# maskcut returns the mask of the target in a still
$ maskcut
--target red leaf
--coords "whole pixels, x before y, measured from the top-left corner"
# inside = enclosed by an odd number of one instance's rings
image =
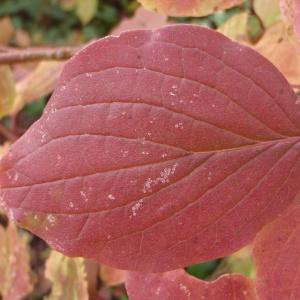
[[[248,48],[232,42],[220,34],[198,26],[178,25],[150,31],[144,30],[127,32],[118,37],[109,37],[93,43],[73,57],[66,65],[57,88],[41,119],[33,125],[21,139],[12,146],[1,162],[1,197],[13,216],[19,223],[47,241],[56,249],[68,255],[89,257],[116,268],[149,271],[163,271],[177,268],[197,262],[227,255],[248,243],[261,228],[292,202],[300,187],[299,136],[300,117],[296,97],[284,78],[266,59]]]
[[[226,299],[251,300],[257,299],[254,287],[252,281],[241,275],[225,275],[212,282],[210,282],[199,280],[189,275],[182,270],[176,270],[171,272],[152,274],[146,274],[134,272],[127,272],[126,287],[130,300],[162,300],[186,300],[197,299],[222,300]]]
[[[254,256],[257,267],[257,291],[261,300],[286,299],[300,299],[299,274],[300,258],[299,254],[300,248],[300,206],[291,209],[281,217],[277,219],[272,223],[268,225],[260,232],[255,241]]]

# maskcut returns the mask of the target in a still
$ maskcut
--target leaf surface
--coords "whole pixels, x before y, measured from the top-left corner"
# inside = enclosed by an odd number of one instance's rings
[[[139,29],[150,29],[159,27],[167,24],[167,16],[162,16],[161,14],[151,11],[146,10],[141,6],[142,7],[137,8],[133,17],[129,18],[125,18],[121,21],[119,25],[115,27],[114,28],[111,33],[113,35],[117,35],[126,30]]]
[[[25,104],[29,103],[51,93],[55,87],[64,64],[64,62],[56,61],[42,61],[26,76],[17,82],[16,87],[16,97],[11,113],[16,114],[23,108]]]
[[[45,277],[51,281],[52,287],[50,295],[45,298],[48,300],[66,299],[79,300],[88,300],[88,294],[86,276],[84,265],[84,259],[80,258],[71,258],[67,257],[56,251],[52,251],[50,256],[46,264]]]
[[[16,96],[16,92],[15,83],[12,72],[10,67],[6,65],[0,65],[0,118],[1,118],[6,115],[10,112],[14,104]]]
[[[105,284],[107,287],[118,285],[124,283],[126,271],[121,270],[110,267],[109,266],[101,265],[100,270],[100,274],[99,274],[101,279]]]
[[[145,6],[145,8],[152,10],[156,10],[160,13],[165,14],[171,16],[203,16],[208,15],[216,11],[226,9],[242,4],[244,0],[187,0],[181,1],[183,0],[139,0],[140,3]]]
[[[1,32],[0,41],[0,45],[7,45],[10,41],[13,36],[14,32],[14,27],[10,17],[4,17],[0,18],[0,28]]]
[[[250,300],[257,300],[255,289],[252,281],[240,275],[225,275],[212,282],[203,281],[189,275],[182,270],[176,270],[171,272],[152,274],[147,274],[132,272],[127,272],[126,287],[130,300],[158,300],[162,299],[167,300],[188,300],[197,299],[222,300],[227,299]]]
[[[289,36],[285,26],[283,22],[278,22],[266,30],[265,34],[263,36],[257,44],[253,48],[261,54],[267,58],[280,70],[286,78],[291,84],[298,84],[300,76],[300,49],[299,44],[294,36]],[[291,65],[291,61],[293,62]]]
[[[0,252],[1,256],[0,265],[0,295],[2,300],[19,300],[24,299],[25,296],[31,292],[32,288],[30,280],[30,274],[29,255],[25,240],[19,235],[16,226],[10,222],[7,229],[5,229],[0,225]]]
[[[223,24],[218,28],[218,31],[231,39],[235,41],[246,41],[248,37],[247,36],[248,19],[249,15],[248,12],[242,12],[236,14],[231,17]]]
[[[290,25],[293,29],[296,37],[300,40],[300,0],[280,0],[280,6],[282,14],[284,18],[288,25]]]
[[[76,13],[82,24],[85,25],[89,23],[95,15],[97,12],[98,4],[98,0],[76,0]]]
[[[300,267],[300,258],[299,254],[300,248],[300,207],[296,206],[267,226],[260,232],[255,240],[254,257],[257,268],[257,275],[256,284],[258,294],[261,300],[286,299],[293,300],[300,299],[300,289],[299,285]]]
[[[251,49],[232,42],[220,34],[198,26],[176,25],[153,30],[128,31],[119,37],[109,37],[93,43],[74,56],[66,65],[58,85],[42,117],[10,149],[1,161],[0,181],[1,185],[0,200],[15,220],[44,239],[57,250],[69,255],[88,257],[120,269],[151,271],[165,271],[227,255],[247,244],[264,225],[272,220],[293,201],[300,187],[299,136],[300,108],[288,83],[272,64]]]
[[[256,13],[261,19],[265,27],[267,28],[271,26],[280,20],[280,12],[279,1],[277,0],[254,0],[253,6]]]

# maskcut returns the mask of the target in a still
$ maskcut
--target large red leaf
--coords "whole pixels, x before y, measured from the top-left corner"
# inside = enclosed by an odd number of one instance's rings
[[[257,290],[261,300],[271,300],[275,299],[290,300],[296,300],[300,299],[300,289],[299,285],[300,267],[300,206],[290,210],[284,215],[265,227],[255,240],[254,256],[257,267]]]
[[[57,88],[41,119],[33,125],[21,139],[14,144],[2,160],[0,177],[2,202],[8,207],[10,215],[21,224],[50,243],[54,248],[66,254],[94,258],[100,262],[119,268],[149,271],[164,271],[229,254],[249,242],[262,227],[291,203],[300,187],[299,136],[300,117],[296,98],[285,79],[266,59],[248,48],[232,42],[220,34],[198,26],[181,25],[152,30],[129,31],[118,37],[109,37],[93,43],[81,51],[67,63]]]
[[[233,299],[244,300],[257,300],[255,289],[252,281],[240,275],[225,275],[214,281],[210,282],[199,280],[187,274],[182,270],[176,270],[171,272],[152,274],[154,273],[147,274],[132,272],[127,272],[126,287],[130,300],[184,300],[204,299],[213,300],[229,300]]]

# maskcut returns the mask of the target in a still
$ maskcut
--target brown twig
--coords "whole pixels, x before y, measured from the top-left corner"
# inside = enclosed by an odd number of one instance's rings
[[[0,64],[10,64],[28,62],[43,60],[64,60],[72,57],[79,48],[65,47],[67,48],[45,48],[47,49],[39,48],[30,48],[22,50],[16,49],[12,49],[9,51],[0,52]]]
[[[290,84],[293,89],[300,89],[300,84]]]
[[[6,138],[8,140],[12,142],[16,141],[18,138],[18,136],[13,133],[8,129],[0,123],[0,134]]]

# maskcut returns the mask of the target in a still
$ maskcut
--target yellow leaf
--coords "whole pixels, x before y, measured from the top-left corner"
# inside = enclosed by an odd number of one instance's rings
[[[15,34],[15,44],[19,47],[25,48],[30,46],[31,42],[31,38],[30,34],[26,31],[21,29],[18,29]]]
[[[1,31],[0,38],[0,45],[7,45],[10,41],[13,36],[14,32],[14,28],[10,18],[8,17],[2,17],[4,18],[0,18],[0,33]]]
[[[218,32],[219,32],[225,35],[231,39],[237,41],[246,41],[247,39],[247,30],[248,18],[248,14],[247,12],[243,12],[234,15],[222,25],[218,28]]]
[[[80,258],[73,258],[67,257],[55,251],[52,251],[49,258],[46,263],[46,269],[45,274],[46,278],[52,282],[52,286],[51,293],[45,300],[88,300],[88,292],[87,287],[86,274],[84,266],[84,259]]]
[[[45,61],[39,63],[36,68],[25,77],[18,81],[16,85],[16,91],[17,93],[13,108],[12,109],[12,113],[16,113],[20,111],[26,103],[29,103],[35,100],[37,100],[41,97],[46,95],[52,92],[57,82],[63,66],[65,62],[57,61]]]
[[[287,27],[288,32],[291,36],[295,33],[298,38],[299,38],[299,29],[297,30],[293,30],[297,28],[296,24],[299,22],[299,16],[298,18],[299,10],[299,0],[280,0],[279,2],[282,18],[284,21]]]
[[[139,7],[135,12],[134,16],[130,18],[126,18],[120,22],[120,24],[116,27],[115,27],[111,33],[112,34],[116,35],[121,33],[122,31],[134,29],[150,29],[165,25],[167,24],[167,17],[159,14],[158,13],[145,10],[143,7]]]
[[[273,25],[275,23],[280,20],[280,14],[279,1],[277,0],[255,0],[254,3],[254,9],[256,13],[261,19],[265,27],[269,27]]]
[[[214,12],[219,10],[223,10],[243,3],[243,0],[188,0],[184,1],[180,0],[138,0],[146,9],[152,10],[156,10],[160,13],[165,14],[171,16],[203,16],[208,15]]]
[[[125,271],[123,270],[116,269],[108,266],[102,265],[101,264],[100,271],[100,277],[101,279],[108,287],[117,285],[121,284],[125,282]]]
[[[68,11],[73,10],[76,6],[76,0],[60,0],[60,5],[63,10]]]
[[[281,21],[272,26],[266,31],[264,35],[260,40],[253,48],[264,56],[269,60],[281,71],[288,81],[292,84],[299,84],[300,80],[300,51],[299,44],[294,36],[289,35],[286,27]]]
[[[11,144],[10,142],[6,142],[0,146],[0,160],[2,157],[10,146]],[[1,201],[0,199],[0,215],[3,214],[5,214],[4,207],[5,206]],[[1,243],[2,245],[1,240],[2,240],[1,237],[1,233],[0,234],[0,250],[1,248]],[[1,283],[1,273],[0,275],[0,285]],[[0,261],[1,259],[1,252],[0,254]],[[0,231],[1,231],[1,227],[0,226]],[[1,267],[0,268],[0,273],[1,271]],[[0,264],[1,265],[1,261]]]
[[[3,300],[19,300],[23,299],[26,295],[30,293],[32,289],[32,286],[30,282],[30,275],[29,256],[25,240],[19,235],[16,226],[10,222],[6,231],[1,225],[0,228],[0,293],[2,296]]]
[[[12,72],[9,66],[2,66],[0,64],[0,118],[10,113],[12,108],[14,104],[16,94],[15,83]]]
[[[0,160],[1,158],[5,153],[10,146],[11,145],[10,142],[6,142],[0,146]]]
[[[250,278],[254,279],[256,274],[255,267],[252,257],[252,248],[251,246],[247,246],[236,252],[234,253],[226,259],[228,264],[230,268],[231,273],[238,273],[246,276]]]
[[[220,276],[224,274],[230,273],[241,274],[249,278],[254,279],[256,275],[256,271],[254,263],[252,257],[252,248],[251,246],[247,246],[229,256],[224,258],[221,262],[217,269],[214,273],[212,277],[214,278],[218,278]]]
[[[77,2],[76,13],[80,20],[83,25],[84,23],[84,25],[90,22],[95,15],[97,11],[98,5],[98,0],[76,0]]]

